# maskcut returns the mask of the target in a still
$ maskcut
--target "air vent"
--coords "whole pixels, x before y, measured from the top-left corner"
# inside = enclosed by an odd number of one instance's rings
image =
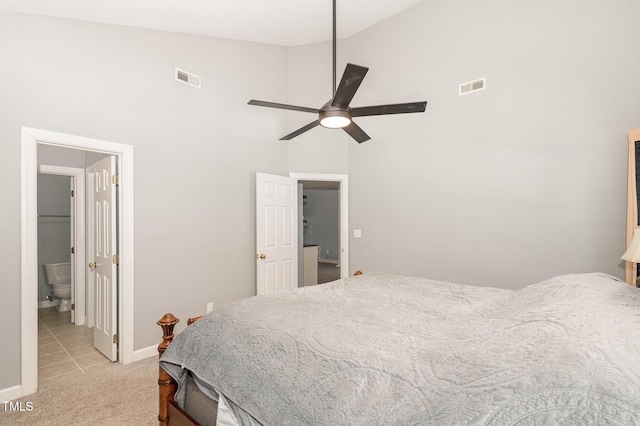
[[[201,81],[200,77],[177,68],[175,70],[175,79],[178,81],[199,89],[201,88]]]
[[[486,78],[482,78],[477,80],[465,83],[459,85],[459,96],[465,95],[486,89]]]

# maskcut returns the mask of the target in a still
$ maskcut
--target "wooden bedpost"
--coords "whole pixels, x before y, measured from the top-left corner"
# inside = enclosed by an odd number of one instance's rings
[[[177,388],[177,384],[169,374],[161,367],[159,367],[159,376],[158,380],[159,390],[159,412],[158,416],[159,424],[163,426],[167,426],[168,416],[168,407],[169,401],[173,399],[175,393]],[[160,358],[174,338],[173,328],[180,321],[170,313],[166,313],[157,323],[163,329],[163,340],[158,347],[159,356]]]

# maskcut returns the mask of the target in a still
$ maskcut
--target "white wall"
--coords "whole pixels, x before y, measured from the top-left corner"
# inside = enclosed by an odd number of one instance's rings
[[[516,288],[557,274],[601,271],[625,277],[621,257],[625,247],[627,131],[640,126],[640,56],[638,52],[640,3],[636,1],[557,1],[518,2],[502,0],[449,2],[428,0],[349,40],[350,60],[371,68],[357,95],[359,104],[428,100],[426,114],[362,118],[357,121],[373,138],[360,146],[349,143],[349,156],[351,227],[362,229],[363,238],[351,240],[351,268],[411,274],[458,282]],[[458,98],[458,84],[486,76],[488,90]]]
[[[217,305],[254,294],[255,171],[288,174],[287,145],[277,140],[286,128],[286,117],[273,117],[245,104],[251,97],[272,99],[287,93],[287,50],[283,47],[8,13],[0,13],[0,59],[11,66],[0,67],[0,186],[0,278],[3,289],[0,305],[4,320],[13,326],[0,328],[0,341],[13,342],[0,352],[0,390],[20,384],[20,126],[31,127],[133,145],[135,152],[135,298],[134,351],[159,343],[160,330],[154,323],[168,310],[184,320],[177,329],[183,328],[186,318],[204,312],[209,301]],[[175,66],[202,76],[202,91],[174,81]]]

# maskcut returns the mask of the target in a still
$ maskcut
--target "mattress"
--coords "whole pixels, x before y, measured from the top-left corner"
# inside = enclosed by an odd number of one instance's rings
[[[179,383],[175,401],[183,405],[187,370],[195,374],[232,406],[240,407],[251,419],[237,418],[237,424],[290,425],[415,425],[590,424],[607,425],[640,424],[640,291],[604,274],[580,274],[557,277],[514,291],[488,287],[477,287],[388,274],[367,274],[322,285],[253,297],[218,308],[178,334],[161,359],[161,366]]]

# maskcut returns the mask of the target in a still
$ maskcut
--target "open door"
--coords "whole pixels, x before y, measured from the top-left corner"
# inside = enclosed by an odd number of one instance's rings
[[[117,231],[116,200],[117,188],[114,182],[116,174],[115,157],[109,156],[93,164],[87,169],[87,173],[91,175],[91,186],[88,190],[91,204],[90,208],[92,216],[90,232],[93,238],[92,251],[93,259],[89,259],[89,267],[93,276],[93,296],[95,301],[94,312],[94,347],[112,361],[117,361],[118,355],[117,334],[118,321],[117,312],[117,266],[118,262],[117,253]]]
[[[261,295],[298,287],[298,222],[297,179],[283,176],[271,175],[263,173],[256,173],[256,248],[257,294]]]

